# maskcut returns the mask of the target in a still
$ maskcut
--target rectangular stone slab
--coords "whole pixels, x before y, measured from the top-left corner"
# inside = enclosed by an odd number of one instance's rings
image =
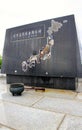
[[[60,123],[64,117],[64,114],[57,113],[53,112],[46,111],[33,108],[19,105],[13,103],[3,102],[5,103],[0,103],[0,123],[1,123],[9,127],[13,128],[17,130],[57,130],[58,127]]]
[[[64,120],[59,129],[60,130],[82,130],[82,117],[79,117],[67,115]]]
[[[0,130],[14,130],[12,129],[7,127],[0,124]]]
[[[61,98],[68,99],[72,99],[76,98],[77,94],[76,92],[68,90],[54,89],[47,89],[46,87],[45,92],[39,91],[36,92],[35,90],[29,90],[28,93],[38,95],[42,95],[55,98]]]
[[[60,112],[73,115],[78,116],[82,116],[82,102],[77,100],[73,100],[69,99],[71,100],[65,99],[60,98],[62,99],[58,98],[55,98],[45,97],[42,99],[33,106],[36,108],[38,108],[51,111]]]
[[[26,92],[23,92],[21,96],[12,96],[12,94],[8,92],[4,93],[1,93],[0,95],[0,99],[4,101],[10,102],[23,105],[27,106],[31,106],[35,103],[43,97],[39,95],[35,95],[35,96]]]

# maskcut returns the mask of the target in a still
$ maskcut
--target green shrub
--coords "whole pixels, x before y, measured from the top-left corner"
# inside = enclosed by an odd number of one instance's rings
[[[2,56],[0,56],[0,68],[1,70],[2,60]]]

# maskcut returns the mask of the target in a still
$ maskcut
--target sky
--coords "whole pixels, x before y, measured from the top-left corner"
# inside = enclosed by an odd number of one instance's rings
[[[81,53],[79,54],[82,54],[82,50],[81,52],[82,46],[82,0],[0,0],[0,53],[2,56],[3,51],[5,36],[6,29],[22,25],[27,24],[44,20],[55,18],[68,15],[74,14],[75,16],[76,27],[78,36],[79,44],[81,49],[80,50]]]

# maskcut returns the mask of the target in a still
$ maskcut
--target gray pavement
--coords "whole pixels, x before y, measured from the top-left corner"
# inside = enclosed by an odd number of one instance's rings
[[[6,84],[6,80],[5,77],[0,77],[0,130],[82,130],[82,93],[78,93],[73,91],[65,90],[46,89],[46,91],[44,92],[31,90],[25,91],[22,94],[22,96],[12,96],[12,95],[9,91],[9,84]]]

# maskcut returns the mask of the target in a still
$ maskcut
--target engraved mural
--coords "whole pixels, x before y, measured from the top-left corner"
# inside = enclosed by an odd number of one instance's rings
[[[48,36],[47,37],[47,41],[46,45],[39,50],[38,49],[38,54],[35,53],[37,52],[32,53],[34,54],[30,56],[26,61],[22,61],[22,71],[25,72],[29,69],[33,68],[37,65],[35,64],[40,64],[42,60],[45,61],[45,60],[49,60],[51,58],[51,54],[52,48],[53,47],[55,43],[54,44],[53,33],[60,31],[58,30],[61,29],[62,25],[63,27],[63,24],[57,21],[53,20],[51,20],[51,26],[49,27],[48,28],[47,32]],[[32,37],[32,34],[36,34],[36,36],[38,32],[39,34],[40,33],[41,35],[42,31],[40,28],[37,33],[37,29],[36,31],[35,29],[35,33],[32,29],[31,35]],[[30,32],[29,30],[29,34],[30,36]]]

